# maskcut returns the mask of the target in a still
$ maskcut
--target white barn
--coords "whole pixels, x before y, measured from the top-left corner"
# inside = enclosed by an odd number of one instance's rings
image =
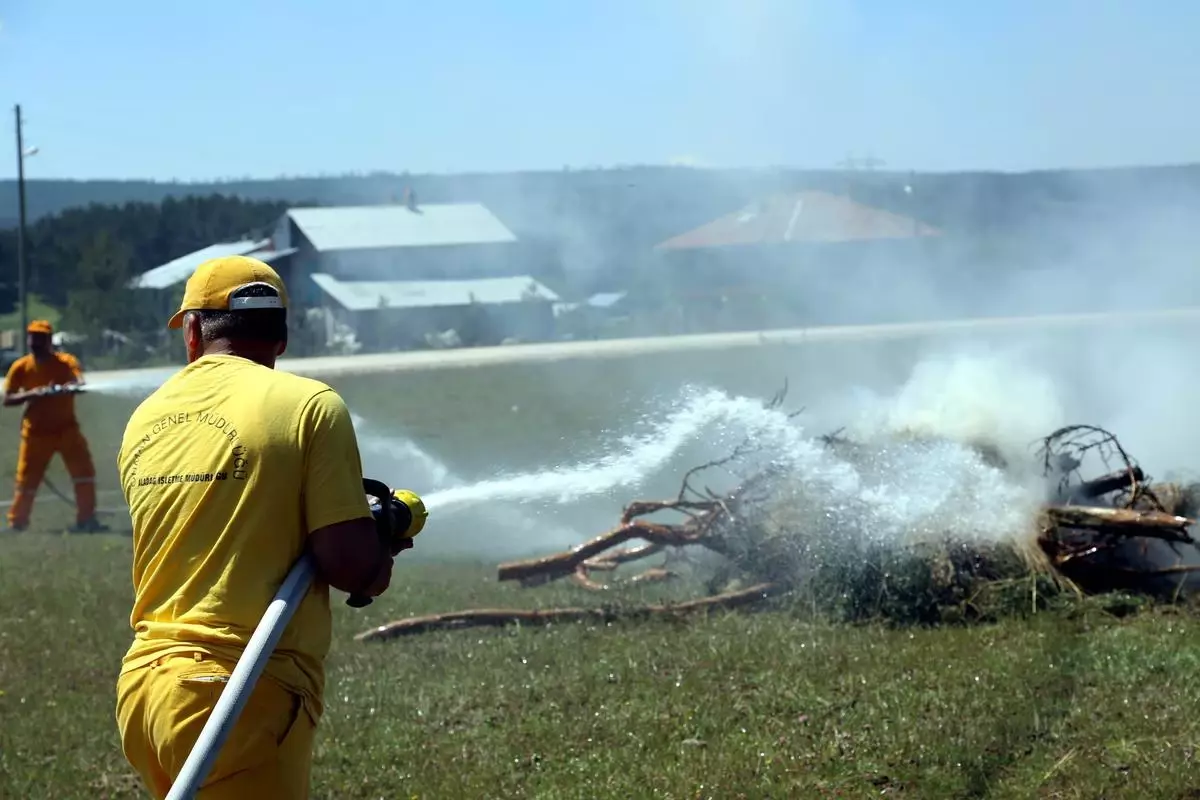
[[[294,307],[311,317],[314,310],[324,311],[331,337],[335,321],[350,327],[368,350],[418,346],[427,333],[449,329],[471,328],[481,344],[512,338],[542,338],[552,335],[553,304],[561,299],[532,276],[552,267],[549,259],[523,244],[486,206],[478,203],[452,203],[417,206],[410,194],[404,203],[359,206],[291,208],[280,217],[267,238],[214,244],[147,271],[138,279],[137,286],[162,293],[165,307],[178,302],[184,281],[197,265],[208,258],[233,254],[251,255],[273,264],[287,283]]]

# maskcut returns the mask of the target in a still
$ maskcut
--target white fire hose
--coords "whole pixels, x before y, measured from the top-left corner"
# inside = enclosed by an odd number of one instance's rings
[[[279,639],[311,585],[315,572],[311,557],[305,553],[292,567],[250,638],[213,710],[168,794],[165,800],[192,800],[210,771],[217,756],[234,726]]]
[[[229,679],[165,800],[192,800],[209,773],[218,754],[235,724],[279,639],[311,585],[316,571],[311,555],[305,553],[294,564],[252,634]],[[423,501],[413,492],[406,490],[392,490],[380,482],[363,478],[373,516],[381,512],[380,536],[387,542],[393,556],[405,547],[393,541],[395,516],[402,510],[404,514],[400,537],[411,546],[411,541],[424,527],[427,514]],[[373,602],[369,596],[351,594],[346,604],[359,609]]]

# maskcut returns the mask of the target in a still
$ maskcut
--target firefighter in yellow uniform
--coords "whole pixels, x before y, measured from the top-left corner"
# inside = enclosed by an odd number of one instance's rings
[[[27,328],[28,354],[16,360],[11,366],[6,376],[3,402],[5,406],[25,405],[15,481],[15,495],[7,516],[10,529],[23,530],[28,527],[34,499],[51,460],[56,454],[60,454],[73,481],[77,515],[73,531],[79,532],[108,530],[96,518],[95,470],[87,439],[83,434],[75,414],[74,395],[70,392],[46,394],[54,386],[75,386],[83,383],[82,369],[75,356],[55,350],[52,344],[53,327],[45,320],[34,320]]]
[[[116,461],[132,521],[133,640],[123,658],[117,685],[116,717],[125,756],[154,798],[165,798],[277,588],[302,552],[311,554],[318,575],[282,635],[197,796],[198,800],[303,800],[308,797],[315,731],[324,709],[325,660],[331,639],[330,587],[374,597],[388,588],[393,559],[381,542],[364,489],[358,444],[349,410],[336,392],[321,382],[274,369],[287,344],[287,292],[282,280],[266,263],[247,257],[224,257],[202,263],[188,281],[181,306],[168,327],[182,331],[190,362],[147,398],[130,416]]]

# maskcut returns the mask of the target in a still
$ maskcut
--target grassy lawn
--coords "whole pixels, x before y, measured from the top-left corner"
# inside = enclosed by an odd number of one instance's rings
[[[1200,685],[1190,679],[1200,667],[1200,620],[1184,609],[1156,609],[1123,617],[1103,612],[1095,602],[984,626],[922,629],[830,625],[785,602],[759,613],[720,613],[685,623],[650,622],[440,633],[390,643],[355,643],[353,634],[401,616],[469,607],[598,603],[607,600],[565,584],[527,590],[495,582],[494,556],[561,546],[607,526],[630,497],[671,491],[693,451],[668,460],[649,484],[591,499],[579,508],[527,510],[536,527],[583,518],[561,536],[521,540],[517,526],[498,522],[499,506],[433,518],[417,550],[404,555],[389,594],[363,611],[335,604],[336,637],[330,664],[327,714],[318,733],[315,798],[636,797],[1199,798]],[[39,497],[33,532],[0,537],[0,798],[114,798],[142,796],[117,745],[113,708],[115,674],[129,639],[129,540],[114,495],[114,454],[124,419],[136,399],[84,396],[79,400],[116,532],[104,535],[62,536],[71,508],[48,492]],[[537,365],[372,377],[337,382],[376,446],[363,450],[368,472],[422,490],[431,470],[400,445],[409,438],[460,481],[594,458],[682,385],[694,382],[766,397],[789,376],[795,406],[826,402],[815,389],[828,379],[883,387],[903,378],[908,368],[896,350],[863,359],[832,348],[820,354],[781,351],[771,358],[714,360],[708,353],[611,363]],[[0,463],[11,481],[16,415],[0,432]],[[630,601],[686,593],[689,587],[643,588],[621,594]],[[68,485],[57,463],[50,476],[63,489]]]
[[[1195,764],[1200,688],[1190,677],[1200,666],[1200,625],[1193,616],[1165,610],[1120,619],[1085,608],[972,628],[905,630],[824,625],[786,607],[755,614],[718,614],[687,624],[570,625],[542,630],[461,631],[375,644],[354,643],[352,634],[401,615],[467,606],[596,602],[567,586],[525,591],[495,584],[491,566],[412,560],[400,567],[392,594],[360,613],[337,605],[327,715],[319,732],[315,798],[555,797],[850,797],[1131,798],[1200,796]],[[15,798],[111,798],[140,796],[114,737],[112,685],[127,636],[129,539],[118,535],[78,537],[29,533],[4,540],[0,576],[0,796]]]

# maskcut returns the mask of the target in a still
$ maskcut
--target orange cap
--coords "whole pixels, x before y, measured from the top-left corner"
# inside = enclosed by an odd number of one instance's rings
[[[168,328],[177,329],[181,327],[184,313],[191,310],[227,310],[273,308],[286,308],[288,304],[286,289],[281,278],[268,264],[252,257],[235,255],[211,259],[199,265],[187,282],[181,306],[168,322]],[[231,307],[230,295],[239,289],[253,283],[265,283],[276,290],[278,297],[257,297],[237,298]]]
[[[46,320],[34,320],[29,323],[27,327],[27,332],[29,333],[50,335],[54,332],[51,323]]]

